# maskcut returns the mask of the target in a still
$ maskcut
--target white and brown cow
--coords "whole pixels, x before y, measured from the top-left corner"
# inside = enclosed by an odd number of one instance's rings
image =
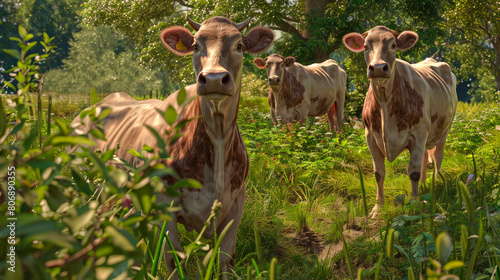
[[[322,63],[315,64],[304,66],[296,62],[294,57],[284,57],[278,54],[274,54],[264,59],[260,58],[255,58],[254,63],[260,68],[266,68],[270,87],[269,98],[269,102],[271,109],[271,117],[275,125],[279,117],[284,122],[304,120],[308,116],[319,116],[327,114],[329,123],[330,130],[335,128],[339,131],[341,127],[344,116],[344,108],[347,74],[335,61],[330,59]]]
[[[114,148],[120,142],[120,147],[116,152],[117,156],[137,166],[143,163],[127,152],[130,149],[141,150],[144,144],[157,148],[157,141],[145,125],[153,126],[168,141],[164,131],[172,129],[158,113],[156,109],[165,110],[172,105],[179,113],[178,122],[188,119],[193,119],[182,129],[183,135],[169,148],[169,154],[173,159],[165,162],[166,165],[173,167],[181,178],[194,178],[204,186],[201,190],[185,188],[180,189],[181,197],[168,197],[164,194],[158,194],[158,201],[166,201],[182,208],[167,225],[168,235],[177,251],[182,251],[177,229],[177,222],[181,223],[189,230],[201,230],[210,214],[212,205],[216,199],[223,204],[215,226],[219,234],[230,221],[235,220],[221,245],[220,261],[225,271],[235,254],[237,230],[242,216],[246,193],[244,181],[248,173],[249,164],[247,152],[236,123],[240,96],[243,56],[243,52],[254,53],[262,51],[272,44],[274,34],[270,29],[259,27],[253,28],[245,37],[240,33],[249,23],[249,19],[242,23],[236,23],[223,17],[213,17],[200,24],[196,23],[188,18],[189,23],[196,32],[194,36],[185,28],[177,26],[165,29],[161,34],[161,39],[166,48],[177,55],[183,56],[192,54],[194,70],[197,76],[197,83],[186,87],[187,97],[195,99],[181,110],[177,105],[178,90],[164,100],[153,100],[137,101],[124,93],[115,93],[105,98],[96,106],[102,109],[111,108],[111,113],[104,119],[103,128],[107,141],[97,141],[97,148],[103,150]],[[73,121],[72,126],[79,126],[80,133],[88,133],[93,124],[88,123],[88,116],[82,123],[79,117]],[[165,253],[166,263],[170,272],[173,270],[173,254]],[[211,238],[215,230],[210,228],[203,233],[205,238]],[[173,183],[172,178],[164,178]]]
[[[406,148],[410,153],[410,161],[407,173],[410,179],[412,188],[412,198],[417,199],[419,179],[425,183],[427,162],[431,158],[435,163],[435,172],[439,171],[442,161],[445,142],[454,117],[457,104],[456,83],[456,78],[448,64],[438,62],[430,57],[416,64],[411,64],[395,58],[397,49],[404,51],[412,47],[418,41],[418,35],[410,31],[405,31],[400,34],[383,26],[378,26],[362,34],[351,33],[344,36],[343,41],[347,48],[355,52],[364,51],[370,85],[365,101],[362,115],[365,125],[366,140],[373,159],[374,170],[377,183],[377,204],[372,211],[372,217],[377,214],[378,207],[384,204],[383,186],[386,173],[384,159],[387,158],[391,162]]]

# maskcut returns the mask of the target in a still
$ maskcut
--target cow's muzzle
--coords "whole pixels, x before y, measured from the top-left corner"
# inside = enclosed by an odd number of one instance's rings
[[[205,97],[209,99],[223,99],[229,96],[232,96],[235,88],[233,79],[230,73],[226,71],[208,72],[203,71],[198,75],[197,86],[197,94]]]
[[[384,62],[378,62],[376,63],[370,63],[367,74],[369,79],[374,78],[390,78],[390,69],[388,64]]]
[[[280,79],[277,75],[273,75],[268,78],[268,82],[270,86],[280,85]]]

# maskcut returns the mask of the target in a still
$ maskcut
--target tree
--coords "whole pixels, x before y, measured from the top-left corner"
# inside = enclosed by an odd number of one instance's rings
[[[480,84],[483,78],[494,76],[496,85],[496,91],[500,91],[500,3],[496,0],[454,0],[450,5],[445,15],[448,19],[447,26],[451,29],[454,39],[446,45],[453,51],[453,55],[460,63],[460,67],[456,69],[461,78],[468,78],[473,76],[477,76]]]
[[[69,57],[64,60],[64,68],[52,70],[47,74],[45,82],[45,90],[50,91],[76,93],[89,92],[91,87],[95,88],[97,92],[102,92],[106,93],[118,91],[125,91],[131,94],[145,94],[158,87],[157,80],[151,77],[150,73],[138,63],[133,53],[133,47],[127,40],[125,36],[115,32],[112,27],[101,26],[93,28],[87,28],[79,32],[74,34],[75,40],[70,42],[71,50]]]

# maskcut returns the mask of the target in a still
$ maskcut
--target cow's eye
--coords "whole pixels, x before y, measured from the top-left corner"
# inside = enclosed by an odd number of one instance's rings
[[[240,42],[237,46],[237,50],[240,51],[242,50],[243,46],[242,42],[241,44]]]
[[[364,50],[369,50],[369,46],[368,45],[364,45]]]
[[[199,48],[197,44],[194,44],[194,50],[197,51],[199,50]]]
[[[393,49],[397,48],[396,47],[396,43],[393,43],[392,46]]]

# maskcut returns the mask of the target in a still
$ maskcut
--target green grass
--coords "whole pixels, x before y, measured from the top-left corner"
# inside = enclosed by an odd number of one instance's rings
[[[238,233],[235,271],[237,275],[245,275],[249,265],[253,266],[251,259],[257,259],[254,229],[260,234],[260,241],[263,257],[259,270],[267,270],[273,256],[278,258],[278,274],[280,279],[344,279],[349,277],[348,267],[341,252],[320,260],[320,253],[305,242],[298,241],[306,226],[316,237],[325,250],[339,243],[340,228],[348,222],[355,228],[345,233],[355,271],[363,267],[363,277],[374,278],[376,266],[380,255],[384,253],[383,234],[386,230],[385,216],[400,235],[393,243],[417,255],[421,253],[428,257],[435,257],[434,244],[430,241],[415,243],[419,235],[430,231],[430,203],[410,201],[411,187],[406,171],[410,155],[406,151],[391,163],[386,161],[385,195],[387,205],[382,209],[379,221],[368,221],[368,234],[364,233],[364,212],[358,170],[358,165],[364,177],[368,209],[375,205],[376,186],[370,154],[366,146],[362,122],[354,116],[347,116],[341,133],[330,132],[325,118],[316,118],[313,123],[295,123],[273,127],[266,98],[244,95],[241,100],[238,124],[250,157],[250,171],[247,180],[247,198],[243,216]],[[476,182],[484,191],[486,200],[490,205],[495,199],[491,192],[499,193],[497,170],[500,161],[492,149],[500,150],[500,110],[497,104],[469,104],[459,103],[455,121],[450,132],[441,171],[446,181],[436,177],[436,213],[447,216],[443,223],[435,223],[437,233],[445,230],[449,233],[456,246],[451,256],[460,256],[460,226],[464,224],[470,229],[472,234],[478,234],[479,223],[484,222],[486,234],[494,235],[477,212],[471,225],[467,221],[467,216],[457,194],[457,180],[465,182],[474,169],[471,152],[475,153],[477,167]],[[78,96],[54,95],[54,118],[60,118],[69,123],[73,118],[87,103],[88,95]],[[408,259],[396,250],[394,259],[383,258],[380,279],[399,279],[407,276],[409,264]],[[421,200],[430,201],[430,189],[433,165],[429,163],[426,188],[419,188]],[[475,266],[475,273],[485,273],[489,266],[487,258],[481,258],[486,248],[481,248]],[[417,258],[419,267],[412,268],[414,272],[423,273],[430,263],[422,258]],[[183,244],[187,244],[197,236],[181,229]],[[475,208],[484,205],[477,193],[470,189]],[[394,199],[400,195],[405,195],[405,205],[394,206]],[[196,267],[189,267],[187,274],[196,277]],[[489,208],[492,213],[500,209],[498,202]],[[462,272],[465,277],[466,267],[454,273]],[[358,231],[362,234],[351,234]]]

